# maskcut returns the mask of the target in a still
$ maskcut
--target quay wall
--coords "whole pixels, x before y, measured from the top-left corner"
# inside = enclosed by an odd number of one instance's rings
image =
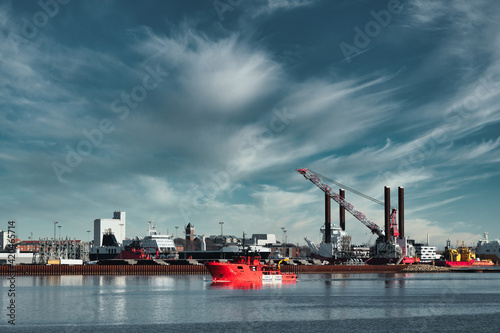
[[[204,265],[73,265],[25,265],[7,266],[0,266],[0,275],[10,275],[13,273],[16,275],[166,275],[189,274],[210,274]]]
[[[18,275],[167,275],[190,274],[210,274],[204,265],[73,265],[18,265],[14,266],[4,265],[0,267],[0,275],[9,275],[13,274]],[[392,266],[355,265],[351,266],[345,265],[282,265],[280,271],[300,274],[309,273],[394,273],[400,271],[405,267],[404,265]]]
[[[0,275],[6,276],[13,275],[124,275],[169,275],[202,274],[210,274],[204,265],[137,265],[111,264],[109,265],[18,265],[13,266],[7,265],[0,265]],[[281,265],[281,271],[299,274],[316,273],[344,274],[347,273],[397,273],[438,272],[437,268],[430,266],[422,267],[402,265]],[[445,268],[439,269],[439,272],[496,272],[500,273],[500,267],[484,268],[479,267],[467,269]]]

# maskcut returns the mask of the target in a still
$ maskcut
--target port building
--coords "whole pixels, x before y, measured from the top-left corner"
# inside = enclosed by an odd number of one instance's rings
[[[275,234],[252,234],[252,244],[254,244],[260,246],[270,246],[277,245],[277,241],[276,236]]]
[[[441,256],[437,254],[437,250],[435,246],[430,246],[422,244],[415,244],[414,246],[417,257],[420,258],[420,262],[431,262],[435,260],[440,259]]]
[[[94,246],[102,246],[102,241],[104,233],[110,231],[114,235],[116,239],[119,244],[123,244],[123,240],[125,240],[126,224],[126,213],[121,211],[114,211],[112,219],[94,219]]]
[[[7,236],[8,232],[3,230],[0,230],[0,251],[6,250],[5,249],[8,244],[8,238]]]

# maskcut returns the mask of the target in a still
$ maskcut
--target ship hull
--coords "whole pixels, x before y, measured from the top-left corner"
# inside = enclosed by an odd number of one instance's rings
[[[336,265],[337,264],[344,264],[344,263],[356,261],[360,264],[362,264],[369,260],[370,258],[363,257],[351,258],[353,257],[337,258],[327,257],[320,255],[316,253],[311,253],[311,258],[321,260],[322,262],[326,261],[330,264]]]
[[[479,258],[483,260],[490,260],[494,262],[500,262],[500,258],[496,255],[492,254],[484,254],[476,253]]]
[[[399,259],[400,258],[392,258],[378,257],[374,257],[369,259],[366,263],[369,265],[381,265],[394,264],[398,263]],[[412,264],[419,261],[414,258],[415,257],[405,257],[401,260],[400,264]]]
[[[494,266],[494,263],[490,261],[479,261],[475,260],[467,261],[454,261],[444,260],[440,260],[435,262],[436,267],[437,266],[458,267],[477,267]]]
[[[311,258],[318,259],[322,261],[326,261],[330,264],[335,265],[339,265],[343,264],[350,263],[354,260],[358,261],[360,263],[358,264],[379,265],[396,264],[399,258],[371,257],[373,258],[330,258],[319,255],[320,254],[311,253]],[[415,263],[415,258],[411,257],[404,257],[400,264],[411,264]]]
[[[237,257],[231,262],[226,263],[218,262],[208,262],[204,264],[212,276],[214,283],[275,283],[296,282],[296,274],[292,273],[283,273],[275,267],[261,264],[260,262],[260,258],[252,257]]]

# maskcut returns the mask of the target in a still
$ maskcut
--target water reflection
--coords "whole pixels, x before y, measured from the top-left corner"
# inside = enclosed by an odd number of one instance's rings
[[[83,282],[83,275],[50,275],[48,276],[35,276],[33,282],[33,286],[81,286]]]
[[[212,329],[190,331],[220,331],[215,322],[239,321],[252,323],[275,322],[279,317],[287,320],[326,321],[343,319],[370,320],[378,318],[409,318],[434,317],[453,313],[466,316],[498,312],[500,274],[482,274],[471,277],[470,273],[457,273],[442,275],[424,274],[392,275],[364,274],[336,275],[302,274],[298,283],[288,284],[236,283],[214,283],[206,276],[193,275],[177,276],[116,276],[112,277],[92,276],[45,276],[41,277],[21,276],[16,279],[16,307],[20,324],[40,326],[70,324],[96,327],[95,331],[102,331],[101,325],[123,325],[152,324],[159,325],[193,323],[213,323]],[[0,298],[0,306],[7,307],[7,297]],[[169,331],[186,331],[177,329]]]
[[[262,283],[248,282],[240,282],[226,283],[222,283],[212,282],[210,285],[210,289],[262,289],[263,285]]]
[[[262,282],[211,282],[208,286],[209,289],[277,289],[282,288],[293,287],[297,285],[297,283],[293,282],[288,283],[268,282],[270,283]]]
[[[390,277],[386,277],[384,280],[385,288],[404,288],[406,284],[407,284],[409,280],[408,278],[410,275],[406,273],[402,274],[399,274],[395,276]]]

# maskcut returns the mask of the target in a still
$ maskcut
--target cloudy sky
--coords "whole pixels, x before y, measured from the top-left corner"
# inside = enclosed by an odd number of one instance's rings
[[[304,244],[304,235],[317,242],[324,217],[322,192],[296,172],[296,168],[308,168],[383,201],[383,185],[391,185],[393,204],[397,203],[397,186],[405,186],[406,234],[422,242],[428,232],[432,244],[442,247],[447,239],[472,243],[488,231],[491,239],[500,237],[499,205],[500,166],[500,4],[496,1],[335,1],[319,0],[121,1],[3,1],[0,5],[0,222],[0,229],[6,229],[8,220],[15,220],[19,238],[52,237],[54,220],[61,224],[61,235],[86,240],[96,218],[111,218],[114,210],[127,211],[127,237],[143,236],[151,219],[160,231],[173,233],[191,221],[199,234],[220,234],[220,221],[224,221],[224,234],[274,233],[282,240],[282,227],[286,228],[289,241]],[[383,207],[347,192],[347,200],[383,227]],[[346,226],[355,243],[375,241],[366,227],[349,215]],[[333,221],[337,223],[337,207],[333,206]]]

